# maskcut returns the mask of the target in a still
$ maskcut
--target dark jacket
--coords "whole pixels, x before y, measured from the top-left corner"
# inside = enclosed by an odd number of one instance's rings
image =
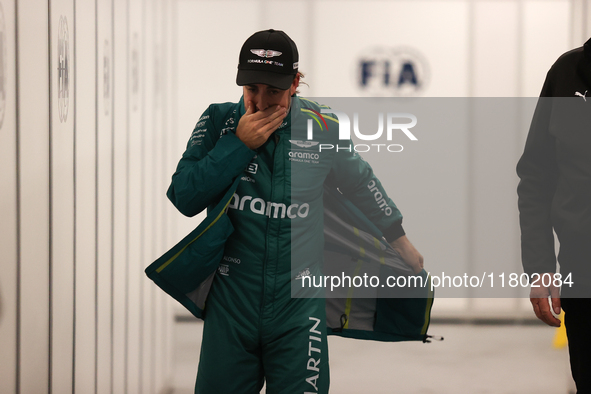
[[[548,72],[530,128],[524,152],[517,166],[517,172],[521,180],[518,186],[522,252],[522,261],[525,272],[529,274],[556,271],[553,229],[557,235],[561,245],[558,259],[563,277],[572,271],[572,280],[577,286],[586,285],[591,277],[591,98],[591,64],[591,39],[584,46],[565,53],[557,60]],[[563,286],[563,294],[571,290]]]

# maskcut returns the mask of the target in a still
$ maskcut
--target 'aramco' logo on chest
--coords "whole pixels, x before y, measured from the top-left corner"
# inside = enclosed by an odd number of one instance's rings
[[[58,109],[60,122],[66,122],[68,113],[69,101],[69,64],[70,60],[69,55],[69,34],[66,16],[61,16],[60,18],[58,30],[58,49],[57,53],[58,61]]]

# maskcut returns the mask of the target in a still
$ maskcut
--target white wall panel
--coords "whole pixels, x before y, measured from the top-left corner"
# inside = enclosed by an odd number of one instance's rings
[[[154,117],[156,154],[155,185],[155,191],[154,196],[157,207],[156,213],[157,235],[154,254],[156,259],[168,249],[168,221],[166,215],[166,198],[165,194],[168,183],[167,177],[171,174],[166,173],[165,159],[168,153],[169,133],[167,106],[167,96],[166,91],[169,78],[166,74],[169,51],[167,39],[166,12],[165,0],[157,0],[154,5],[155,16],[154,23],[159,27],[153,30],[155,36],[154,41],[154,50],[155,88],[154,97],[155,113]]]
[[[163,68],[164,82],[163,98],[164,106],[164,130],[166,141],[166,148],[163,155],[163,174],[161,195],[166,223],[167,232],[163,238],[164,242],[163,247],[167,249],[181,238],[176,235],[178,217],[175,209],[169,201],[165,194],[169,184],[171,175],[174,171],[176,166],[175,160],[176,156],[175,149],[177,142],[177,135],[174,125],[176,121],[176,87],[174,83],[175,77],[172,72],[176,64],[176,35],[175,10],[176,2],[164,1],[164,46],[166,50],[166,57]],[[163,384],[167,386],[174,384],[173,375],[174,361],[174,346],[173,325],[160,321],[163,327],[163,338],[159,339],[163,342],[163,368],[162,373],[164,380]],[[163,299],[163,316],[170,321],[174,321],[174,315],[173,311],[174,301],[164,294],[160,294]]]
[[[178,157],[178,152],[177,147],[183,143],[179,143],[180,137],[176,127],[178,107],[178,99],[176,91],[176,80],[177,76],[172,71],[176,68],[178,51],[178,47],[176,39],[177,35],[176,31],[178,27],[176,20],[177,15],[176,10],[176,2],[166,2],[166,14],[167,26],[165,30],[166,39],[165,44],[167,51],[167,58],[165,64],[165,75],[167,79],[165,86],[164,96],[165,110],[165,123],[167,127],[166,135],[168,136],[167,149],[163,158],[164,172],[165,193],[176,167],[176,160]],[[163,197],[166,201],[165,206],[166,215],[169,221],[167,225],[169,230],[166,239],[166,246],[174,245],[181,238],[182,234],[177,234],[178,222],[175,208],[170,203],[164,193]]]
[[[164,178],[164,171],[163,160],[166,149],[166,136],[164,91],[166,82],[164,72],[167,48],[165,46],[163,11],[163,0],[153,0],[152,7],[153,12],[151,21],[152,27],[149,32],[152,52],[150,62],[152,66],[152,87],[151,98],[152,108],[149,122],[152,128],[152,141],[150,162],[151,166],[150,176],[153,180],[153,203],[154,225],[152,229],[154,239],[150,258],[155,259],[165,252],[163,248],[166,231],[164,216],[164,195],[166,184]]]
[[[19,384],[21,393],[43,393],[49,389],[49,228],[49,89],[48,6],[47,1],[33,0],[17,0],[18,72],[19,171],[20,203],[20,280],[19,305],[20,327],[19,348],[20,352],[19,369]]]
[[[76,296],[75,300],[76,306],[74,378],[74,388],[76,393],[84,393],[93,392],[96,384],[96,235],[96,21],[96,4],[94,0],[76,0],[76,34],[75,41],[76,83],[76,180]]]
[[[129,56],[130,60],[128,81],[130,105],[129,120],[129,151],[128,155],[129,167],[129,176],[128,181],[129,197],[128,249],[129,263],[128,278],[129,284],[127,342],[128,363],[127,368],[127,393],[132,394],[141,394],[140,387],[141,380],[140,367],[143,357],[141,347],[141,316],[142,284],[144,280],[143,269],[146,264],[142,250],[143,246],[142,241],[145,226],[142,211],[144,194],[142,188],[144,167],[143,162],[144,148],[142,114],[144,92],[143,73],[143,43],[144,37],[142,29],[143,17],[143,0],[129,0],[129,23],[128,27],[129,41]]]
[[[588,0],[584,0],[585,5],[584,10],[581,16],[580,22],[582,25],[581,32],[583,33],[579,35],[573,35],[573,44],[578,46],[578,43],[583,43],[587,41],[591,35],[591,2]]]
[[[153,28],[155,15],[154,4],[155,0],[144,0],[143,12],[143,33],[144,37],[142,65],[144,72],[144,86],[146,94],[143,98],[142,108],[143,156],[142,170],[143,185],[142,189],[144,202],[142,215],[144,228],[142,234],[143,257],[142,266],[146,262],[154,260],[155,227],[155,204],[154,200],[155,186],[155,179],[154,174],[156,158],[154,157],[155,141],[154,134],[155,130],[154,119],[155,106],[154,101],[155,77],[154,58],[155,54]],[[155,386],[154,339],[154,306],[156,293],[152,282],[143,278],[142,282],[141,305],[142,310],[141,327],[141,350],[142,358],[140,362],[141,385],[140,393],[154,394]]]
[[[570,0],[571,38],[571,47],[577,47],[581,46],[591,37],[591,2],[588,0]]]
[[[75,393],[94,393],[96,381],[96,257],[97,250],[96,241],[96,72],[96,17],[95,0],[75,0],[75,51],[76,75],[75,96],[76,100],[75,123],[76,155],[76,219],[75,286],[76,290],[75,305],[75,338],[74,383]]]
[[[74,42],[73,23],[74,17],[72,0],[52,0],[50,6],[50,64],[51,88],[50,92],[51,118],[50,156],[51,160],[51,328],[50,336],[51,344],[51,388],[53,392],[65,393],[72,390],[73,372],[74,294],[74,127],[73,114],[75,110],[74,92],[75,80],[73,48]]]
[[[114,187],[113,266],[113,358],[112,364],[113,372],[113,393],[125,393],[127,352],[126,344],[127,334],[127,312],[129,307],[127,294],[128,250],[127,230],[128,220],[128,118],[129,105],[128,96],[128,56],[129,52],[128,39],[128,0],[113,2],[114,28],[114,68],[113,72],[114,134]]]
[[[153,84],[151,88],[152,106],[150,113],[152,133],[152,140],[149,163],[151,168],[149,172],[152,183],[152,188],[151,192],[153,197],[152,220],[151,230],[153,239],[151,251],[147,261],[153,261],[166,251],[162,247],[166,230],[163,215],[164,208],[163,191],[163,167],[162,163],[165,146],[165,128],[163,122],[164,103],[163,98],[164,80],[163,69],[165,58],[165,53],[162,21],[162,0],[153,0],[152,6],[151,28],[149,32],[151,49],[151,57],[149,61],[152,65]],[[144,278],[144,282],[149,283],[153,296],[151,316],[151,337],[152,353],[151,358],[152,362],[150,374],[153,392],[157,393],[162,383],[162,348],[160,339],[162,338],[162,327],[159,316],[162,310],[162,293]]]
[[[169,118],[168,122],[170,129],[169,136],[170,134],[169,152],[165,160],[166,170],[165,169],[167,186],[175,170],[177,161],[185,143],[186,133],[179,132],[179,107],[178,82],[179,76],[177,72],[179,60],[179,52],[178,33],[179,27],[178,20],[179,16],[178,11],[178,1],[169,3],[170,8],[169,22],[169,35],[168,39],[170,50],[170,59],[168,73],[170,75],[167,92],[168,96],[167,102]],[[169,210],[169,216],[171,221],[168,241],[168,245],[172,245],[176,244],[177,240],[182,238],[183,234],[179,232],[179,221],[181,217],[176,209],[169,203],[167,198],[167,206]]]
[[[474,9],[473,18],[471,22],[471,50],[473,58],[473,77],[472,95],[487,97],[514,97],[519,95],[520,67],[521,55],[520,50],[521,42],[517,38],[520,34],[520,7],[518,1],[500,1],[489,0],[485,1],[474,1],[472,5]]]
[[[163,188],[160,192],[162,198],[167,231],[164,237],[164,248],[166,249],[175,244],[180,237],[176,236],[177,218],[176,211],[165,195],[171,176],[175,169],[176,165],[175,161],[176,155],[173,149],[176,145],[176,136],[174,124],[176,119],[176,95],[172,71],[176,61],[175,54],[176,43],[174,15],[176,2],[165,1],[163,13],[164,31],[164,46],[166,51],[162,74],[165,79],[163,83],[164,121],[163,132],[167,141],[162,163],[164,170],[162,181]],[[164,299],[161,323],[164,327],[163,339],[164,353],[163,357],[164,367],[161,373],[169,380],[163,383],[167,385],[172,384],[174,344],[173,327],[170,322],[175,320],[172,312],[173,300],[162,292],[160,294]]]
[[[109,393],[112,388],[112,291],[113,247],[113,120],[113,67],[112,0],[97,0],[97,40],[96,44],[97,54],[97,211],[97,393]]]
[[[11,394],[16,391],[17,373],[17,305],[18,262],[17,247],[17,214],[18,210],[17,199],[17,162],[16,158],[17,148],[16,108],[15,35],[15,2],[2,0],[0,4],[0,71],[0,137],[0,190],[0,215],[3,223],[0,227],[0,270],[2,274],[0,278],[0,348],[3,352],[0,361],[0,394]]]
[[[546,73],[559,56],[572,48],[570,29],[571,18],[570,9],[571,3],[567,0],[556,0],[552,1],[538,0],[525,0],[523,6],[523,55],[521,93],[523,97],[538,97],[541,90]],[[581,42],[575,45],[580,46]]]

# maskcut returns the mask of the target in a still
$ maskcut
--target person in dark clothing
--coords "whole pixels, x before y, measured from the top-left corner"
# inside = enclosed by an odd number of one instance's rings
[[[525,271],[539,287],[531,287],[530,298],[536,316],[548,325],[557,327],[561,324],[557,317],[562,307],[565,312],[565,322],[569,344],[571,370],[579,393],[591,393],[591,341],[588,333],[591,326],[590,302],[591,288],[591,101],[587,95],[591,88],[591,39],[581,47],[561,55],[548,72],[533,118],[523,154],[517,166],[517,172],[521,180],[518,187],[522,253],[522,263]],[[557,235],[560,245],[558,260],[560,267],[560,277],[557,273],[553,230]]]

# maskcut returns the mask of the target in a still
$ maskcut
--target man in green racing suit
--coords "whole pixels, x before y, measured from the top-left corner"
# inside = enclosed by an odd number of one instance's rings
[[[320,149],[339,144],[337,119],[329,115],[322,116],[325,127],[315,132],[311,141],[307,133],[307,120],[323,111],[320,105],[295,95],[302,75],[298,71],[298,53],[295,43],[282,31],[268,30],[256,33],[247,40],[241,50],[236,84],[243,86],[243,96],[238,103],[211,104],[199,119],[177,168],[168,191],[168,197],[183,214],[192,216],[216,204],[237,176],[242,178],[229,206],[228,215],[235,229],[225,244],[224,256],[208,295],[204,312],[205,321],[196,388],[197,393],[258,393],[266,380],[268,393],[327,393],[329,385],[328,355],[325,322],[325,303],[320,289],[303,289],[293,284],[304,275],[321,274],[323,250],[323,183],[335,186],[375,224],[416,273],[422,270],[423,258],[407,239],[401,225],[402,216],[373,173],[371,167],[352,149]]]

